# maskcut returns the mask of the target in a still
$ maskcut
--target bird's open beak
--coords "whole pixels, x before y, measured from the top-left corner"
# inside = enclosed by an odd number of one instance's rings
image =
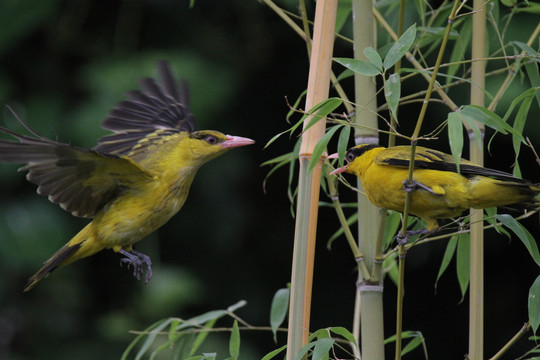
[[[344,166],[339,168],[338,168],[333,171],[328,174],[330,175],[334,175],[348,171],[347,170],[347,165]]]
[[[333,171],[328,174],[330,175],[334,175],[348,171],[347,170],[347,165],[343,165],[345,166],[338,168]],[[333,153],[326,158],[331,159],[337,159],[338,157],[338,153]]]
[[[248,145],[255,143],[255,141],[251,139],[243,137],[227,135],[226,134],[227,140],[219,144],[221,146],[226,149],[238,147]]]

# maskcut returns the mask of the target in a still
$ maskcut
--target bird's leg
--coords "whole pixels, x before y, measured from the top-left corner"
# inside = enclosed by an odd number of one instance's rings
[[[435,192],[429,187],[423,184],[416,181],[413,178],[409,184],[408,179],[404,179],[402,183],[403,183],[403,189],[407,192],[409,193],[419,188],[423,189],[433,194],[435,194]]]
[[[151,261],[150,257],[142,253],[136,251],[132,249],[129,251],[120,248],[119,252],[126,257],[122,258],[120,262],[121,265],[126,264],[129,266],[133,266],[134,271],[133,274],[139,281],[143,272],[143,264],[147,264],[147,268],[145,280],[145,284],[149,282],[149,281],[152,276]]]
[[[406,231],[404,235],[403,235],[400,231],[396,237],[396,242],[397,240],[398,245],[403,245],[407,244],[409,240],[409,236],[420,235],[420,236],[424,235],[428,235],[433,233],[437,231],[437,229],[433,230],[423,229],[419,230],[410,230]]]

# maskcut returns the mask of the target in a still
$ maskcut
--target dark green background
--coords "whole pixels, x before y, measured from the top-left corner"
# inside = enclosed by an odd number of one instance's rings
[[[0,166],[0,358],[13,360],[40,359],[117,359],[134,336],[128,331],[141,330],[160,319],[172,316],[185,318],[230,305],[244,298],[249,304],[237,313],[253,325],[267,325],[273,292],[289,283],[294,227],[287,195],[287,170],[281,170],[266,183],[266,194],[262,184],[268,169],[259,167],[262,162],[293,149],[294,139],[282,138],[267,149],[262,148],[273,135],[286,129],[287,96],[291,104],[306,87],[308,64],[304,43],[270,9],[256,1],[197,1],[191,10],[187,1],[59,1],[26,1],[4,0],[0,4],[0,103],[10,105],[30,125],[44,136],[91,148],[105,132],[98,125],[124,93],[137,87],[137,79],[155,75],[155,62],[160,59],[169,60],[178,76],[190,80],[192,107],[199,129],[212,129],[255,139],[256,145],[235,150],[206,165],[197,175],[190,197],[178,216],[135,248],[153,257],[155,275],[147,286],[135,280],[127,269],[119,267],[119,255],[106,251],[58,270],[29,293],[21,293],[25,282],[53,252],[72,237],[88,221],[74,218],[36,193],[13,164]],[[409,252],[406,285],[404,330],[422,330],[432,359],[459,359],[467,350],[467,298],[462,302],[452,265],[435,292],[434,283],[445,245],[441,242]],[[539,271],[518,239],[508,239],[488,231],[486,238],[486,354],[492,354],[527,321],[527,291]],[[342,238],[326,249],[326,241],[339,226],[332,209],[321,208],[314,288],[312,329],[330,326],[351,327],[355,282],[355,264]],[[284,335],[275,346],[270,333],[242,333],[241,359],[256,359],[284,343]],[[512,163],[510,139],[498,137],[487,164],[507,171]],[[387,336],[393,335],[395,287],[388,281],[385,291]],[[227,334],[211,336],[205,351],[218,351],[218,359],[227,357]],[[524,176],[538,182],[540,175],[529,151],[525,151],[522,165]],[[425,128],[432,129],[446,117],[447,108],[432,105]],[[525,16],[524,27],[515,31],[520,40],[525,42],[535,21]],[[415,119],[418,108],[410,105],[402,109],[402,125]],[[1,124],[22,131],[11,114],[4,108]],[[336,45],[336,56],[351,56],[349,45],[339,41]],[[537,215],[525,222],[534,236],[539,234]],[[526,128],[533,143],[540,144],[539,132]],[[342,197],[351,201],[355,195],[343,187]],[[443,134],[436,147],[447,150]],[[527,87],[526,83],[515,89],[517,95]],[[521,350],[531,345],[524,341]]]

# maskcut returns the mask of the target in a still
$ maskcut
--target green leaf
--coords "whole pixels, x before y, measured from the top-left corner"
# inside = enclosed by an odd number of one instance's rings
[[[274,358],[277,355],[287,348],[287,345],[285,345],[277,349],[272,351],[264,356],[261,360],[270,360]]]
[[[335,125],[328,130],[318,142],[315,146],[308,167],[308,172],[310,172],[314,169],[323,153],[326,149],[328,144],[332,137],[339,128],[344,125]]]
[[[274,295],[271,305],[270,316],[270,323],[272,332],[274,337],[274,341],[277,342],[277,330],[284,320],[287,314],[288,310],[290,291],[288,288],[282,288],[277,291]]]
[[[532,92],[529,96],[525,97],[519,108],[514,121],[513,126],[514,131],[520,135],[522,139],[523,138],[522,134],[524,129],[530,107],[534,98]],[[521,142],[518,137],[514,136],[512,138],[513,146],[515,154],[515,165],[513,175],[521,178],[521,175],[519,171],[519,166],[518,159],[520,151],[521,146]]]
[[[195,354],[201,345],[202,345],[209,334],[209,331],[205,331],[205,330],[209,330],[213,328],[213,327],[217,321],[217,319],[212,319],[205,324],[203,330],[197,334],[197,335],[191,347],[189,354],[189,356],[191,356]]]
[[[356,340],[354,336],[350,331],[343,327],[331,327],[330,330],[333,333],[341,336],[357,347],[358,346],[356,342]]]
[[[535,334],[540,324],[540,275],[534,282],[529,291],[528,302],[528,307],[529,321],[531,325],[533,331]]]
[[[308,351],[312,349],[316,344],[315,342],[309,342],[308,344],[304,345],[298,354],[295,358],[295,360],[300,360],[304,359],[304,357],[308,352]]]
[[[141,346],[135,358],[136,360],[140,360],[153,343],[158,334],[160,334],[163,330],[166,327],[172,322],[173,318],[170,318],[165,320],[160,324],[159,324],[153,328],[150,332],[146,334],[146,339]]]
[[[420,332],[413,332],[415,336],[411,336],[412,340],[408,342],[406,346],[402,349],[401,355],[403,356],[413,350],[419,346],[424,342],[424,338]]]
[[[229,342],[229,349],[230,355],[232,359],[237,360],[239,356],[240,348],[240,334],[237,320],[234,320],[233,326]]]
[[[380,72],[382,72],[383,66],[382,60],[378,52],[372,47],[366,47],[363,51],[363,53],[366,57],[379,71]]]
[[[485,124],[487,126],[504,134],[511,133],[521,141],[525,144],[525,141],[521,134],[517,133],[513,128],[496,114],[488,109],[479,106],[473,105],[467,105],[460,109],[459,113],[467,119],[471,121],[478,121]]]
[[[456,257],[456,264],[457,276],[462,296],[462,300],[466,293],[468,286],[470,278],[470,238],[469,233],[460,233],[458,239]]]
[[[532,257],[536,264],[540,266],[540,253],[538,247],[534,238],[526,228],[515,219],[511,216],[507,214],[498,214],[494,217],[512,231],[520,239],[527,249]]]
[[[387,211],[387,215],[386,219],[384,232],[383,237],[383,249],[386,250],[392,243],[396,235],[398,229],[401,223],[401,213],[394,211]]]
[[[397,72],[389,76],[384,85],[384,94],[390,110],[394,118],[397,122],[398,117],[397,116],[398,112],[397,111],[401,94],[401,85],[400,76]]]
[[[215,360],[217,356],[217,353],[203,353],[204,359],[207,360]]]
[[[436,278],[435,287],[436,288],[439,280],[446,270],[450,263],[453,257],[456,250],[458,241],[458,237],[457,235],[453,235],[448,242],[441,263],[439,271]]]
[[[472,38],[472,17],[467,17],[464,22],[460,30],[459,35],[453,47],[449,63],[450,63],[447,74],[451,76],[455,76],[459,68],[465,65],[457,63],[463,60],[465,52]],[[446,84],[448,84],[453,80],[449,77],[446,77]]]
[[[348,148],[348,145],[350,137],[351,127],[349,126],[344,126],[340,133],[338,140],[337,153],[338,151],[338,162],[339,166],[343,166],[345,153]]]
[[[388,52],[384,59],[383,66],[387,70],[400,60],[406,53],[410,48],[415,40],[416,34],[416,25],[414,24],[405,31],[402,35],[393,45]]]
[[[381,71],[374,65],[371,62],[363,60],[348,58],[334,58],[334,62],[335,61],[340,64],[356,73],[366,76],[375,76],[381,74]]]
[[[385,269],[386,275],[389,276],[393,283],[397,286],[398,284],[399,279],[398,268],[396,260],[398,253],[394,252],[385,258],[383,262],[383,269]]]
[[[457,166],[458,172],[460,172],[460,162],[462,154],[463,144],[463,128],[461,118],[456,112],[452,112],[448,114],[448,137],[452,155],[455,162]]]
[[[307,131],[310,127],[314,125],[319,121],[326,118],[329,114],[342,104],[342,100],[338,98],[333,97],[325,100],[316,105],[311,109],[309,110],[307,114],[303,116],[301,120],[305,120],[308,116],[312,116],[308,123],[303,127],[303,132]]]
[[[315,343],[315,347],[312,354],[312,360],[321,360],[328,359],[328,356],[329,352],[333,345],[335,341],[333,339],[329,338],[324,338],[317,340]]]

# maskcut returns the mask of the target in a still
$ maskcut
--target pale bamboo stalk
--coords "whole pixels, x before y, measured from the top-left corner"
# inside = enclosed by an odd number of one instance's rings
[[[309,326],[311,303],[311,292],[313,280],[313,269],[320,183],[322,160],[320,159],[313,171],[309,172],[308,167],[314,147],[324,134],[325,130],[325,120],[322,120],[303,133],[301,146],[299,154],[299,176],[298,197],[292,271],[288,334],[287,359],[291,360],[295,358],[304,344],[306,344],[309,334]],[[337,0],[318,0],[316,8],[313,40],[305,108],[309,109],[328,98],[337,6]],[[309,123],[309,117],[304,124]]]
[[[384,359],[383,296],[381,278],[381,274],[372,273],[374,269],[380,272],[382,268],[374,266],[376,259],[382,257],[382,250],[377,246],[378,228],[373,225],[381,222],[380,210],[372,204],[362,192],[362,183],[358,181],[358,232],[359,247],[364,257],[366,265],[372,274],[372,279],[378,279],[375,283],[368,281],[359,273],[353,321],[353,333],[359,341],[363,358],[377,360]],[[378,144],[378,133],[367,128],[377,129],[377,119],[376,86],[374,78],[355,74],[355,122],[363,127],[355,128],[355,144],[373,143]],[[375,26],[372,11],[373,5],[372,0],[352,0],[353,16],[353,26],[354,58],[366,60],[363,51],[367,46],[375,47]],[[360,353],[355,354],[359,359]]]
[[[471,209],[470,258],[470,282],[469,321],[469,360],[483,360],[484,311],[484,244],[483,221],[483,211],[478,209]],[[474,0],[473,4],[472,59],[485,59],[486,15],[485,0]],[[484,106],[485,71],[486,61],[480,61],[472,62],[471,75],[472,84],[471,89],[471,104],[480,106]],[[479,165],[484,164],[483,138],[480,142],[474,140],[474,132],[469,132],[470,160]],[[484,125],[477,123],[483,137],[484,131]]]

